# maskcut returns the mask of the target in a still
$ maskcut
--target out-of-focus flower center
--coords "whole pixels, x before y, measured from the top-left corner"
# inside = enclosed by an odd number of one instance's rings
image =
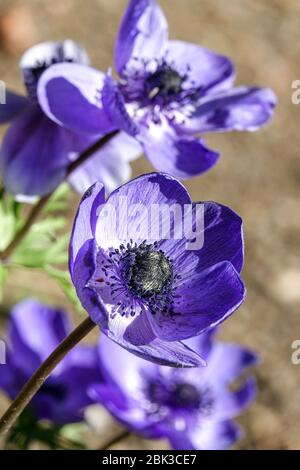
[[[152,100],[158,97],[167,98],[171,98],[178,94],[181,90],[182,84],[184,80],[177,71],[170,68],[162,68],[164,69],[159,69],[151,75],[146,79],[146,91],[149,99]]]
[[[198,409],[202,406],[202,395],[199,389],[191,383],[183,382],[171,382],[164,379],[159,379],[155,382],[150,382],[148,386],[148,395],[152,403],[155,403],[161,406],[166,406],[171,409],[183,409],[187,411],[190,411]]]
[[[173,382],[172,378],[157,377],[155,381],[148,382],[146,391],[146,395],[149,401],[157,407],[157,411],[162,407],[166,407],[171,410],[180,412],[182,411],[189,412],[200,411],[202,414],[209,415],[213,409],[214,399],[210,387],[196,387],[193,383],[182,381],[177,379]]]
[[[199,391],[194,385],[187,383],[176,383],[170,395],[169,399],[169,403],[171,407],[178,408],[183,408],[192,410],[193,409],[198,409],[201,405],[201,396]]]
[[[130,291],[142,298],[147,298],[161,293],[171,278],[172,274],[172,267],[170,262],[163,252],[154,250],[151,246],[143,245],[144,246],[131,248],[125,255],[122,260],[123,268],[123,274]]]

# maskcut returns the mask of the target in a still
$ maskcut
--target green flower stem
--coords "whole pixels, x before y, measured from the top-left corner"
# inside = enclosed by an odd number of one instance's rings
[[[0,436],[3,438],[7,433],[20,415],[51,373],[71,349],[79,343],[96,325],[92,320],[88,317],[75,328],[71,334],[64,339],[52,353],[36,371],[24,386],[18,395],[4,414],[0,420]]]
[[[6,261],[11,255],[16,248],[24,238],[27,234],[31,227],[53,194],[54,190],[50,193],[40,198],[38,202],[33,206],[25,222],[8,246],[0,253],[0,261]],[[96,152],[102,148],[112,139],[120,132],[118,131],[113,131],[102,137],[96,141],[96,142],[83,152],[82,152],[76,160],[70,163],[67,169],[65,179],[74,171],[81,165],[86,162],[86,160]]]

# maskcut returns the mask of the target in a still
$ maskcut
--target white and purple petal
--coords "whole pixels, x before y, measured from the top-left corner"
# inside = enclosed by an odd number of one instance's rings
[[[171,176],[157,173],[153,173],[136,178],[118,189],[111,194],[107,201],[107,206],[103,206],[103,211],[110,210],[106,217],[103,218],[100,211],[96,231],[96,239],[99,246],[103,248],[109,248],[113,246],[119,248],[120,244],[130,240],[131,237],[134,242],[140,243],[145,241],[154,242],[151,238],[151,223],[149,209],[152,205],[164,205],[171,206],[175,204],[183,205],[191,203],[190,197],[183,185],[173,178]],[[139,230],[134,230],[135,225]],[[141,211],[135,210],[140,207]]]
[[[252,376],[246,379],[245,383],[236,390],[232,391],[221,389],[218,393],[215,402],[216,402],[214,412],[214,419],[221,421],[234,418],[240,414],[254,401],[257,392],[256,381]]]
[[[50,67],[43,73],[38,83],[38,87],[37,91],[39,104],[48,117],[58,124],[80,134],[90,134],[95,135],[104,134],[109,132],[114,128],[103,109],[102,100],[102,91],[105,75],[99,71],[90,67],[84,65],[72,63],[62,63]]]
[[[88,287],[88,283],[93,275],[96,267],[95,263],[97,250],[94,238],[99,207],[105,200],[105,192],[103,184],[99,183],[95,183],[91,188],[89,188],[83,196],[76,215],[71,236],[69,248],[69,268],[72,280],[79,298],[83,307],[87,310],[93,320],[103,328],[107,328],[107,317],[105,307],[101,300],[92,289]]]
[[[137,355],[132,355],[127,351],[122,349],[113,341],[112,341],[105,336],[101,336],[98,343],[98,351],[101,368],[105,380],[109,382],[111,381],[122,390],[129,394],[138,393],[143,387],[143,371],[152,372],[156,370],[157,366],[149,361],[143,361]]]
[[[234,344],[219,342],[215,344],[210,357],[209,366],[205,372],[211,381],[216,374],[218,376],[218,380],[224,387],[232,383],[243,373],[250,367],[259,364],[259,357],[249,349]],[[193,348],[198,351],[198,349],[194,341],[191,345],[189,341],[187,343]],[[223,367],[225,363],[227,367]]]
[[[198,45],[176,40],[168,41],[164,58],[171,68],[177,71],[181,77],[184,77],[183,88],[189,90],[194,90],[200,96],[210,92],[220,91],[229,89],[233,85],[235,77],[235,72],[233,64],[227,57],[219,55],[205,48]]]
[[[255,131],[268,122],[272,116],[277,102],[276,97],[273,91],[265,88],[249,87],[244,86],[216,94],[209,94],[199,102],[196,108],[184,125],[185,129],[190,132],[200,133],[239,131]]]
[[[181,279],[176,291],[173,308],[169,315],[165,315],[160,312],[156,312],[151,318],[153,327],[158,337],[164,340],[183,340],[200,334],[224,321],[229,316],[241,305],[245,297],[245,287],[239,275],[230,262],[221,262],[203,271],[198,272],[194,271],[192,275],[185,279]]]
[[[105,193],[103,183],[94,183],[85,193],[82,198],[75,218],[70,240],[69,251],[69,264],[71,275],[73,277],[73,270],[75,261],[79,252],[86,242],[93,241],[94,239],[97,217],[98,207],[105,202]]]
[[[174,260],[181,272],[181,277],[184,278],[191,275],[197,266],[199,269],[204,270],[218,263],[225,261],[230,262],[239,273],[242,271],[244,256],[244,246],[242,220],[233,210],[225,206],[212,201],[193,203],[182,212],[186,220],[186,227],[182,238],[171,244],[169,240],[160,240],[159,247],[169,256]],[[191,254],[199,260],[196,266],[192,262]],[[186,270],[185,264],[189,265]]]
[[[172,123],[168,123],[163,116],[158,123],[149,121],[146,126],[140,126],[140,132],[137,137],[142,144],[146,155],[156,170],[168,173],[176,178],[185,179],[199,175],[207,171],[215,165],[219,158],[219,153],[209,149],[204,144],[201,139],[182,135],[178,135]]]
[[[194,367],[205,366],[205,361],[196,353],[182,342],[172,341],[163,341],[156,337],[149,321],[149,316],[143,312],[129,322],[125,317],[116,316],[115,319],[109,322],[109,328],[104,332],[110,339],[114,341],[120,346],[141,358],[161,365],[172,367]]]
[[[139,129],[131,118],[128,112],[126,107],[124,98],[118,86],[118,84],[111,76],[107,75],[105,78],[103,87],[101,95],[102,97],[103,108],[111,123],[114,128],[119,129],[127,133],[132,136],[134,136],[139,133]]]
[[[24,83],[27,89],[28,94],[32,99],[36,100],[36,91],[39,78],[46,69],[54,64],[64,62],[71,62],[89,65],[89,58],[85,50],[78,44],[69,39],[61,42],[45,42],[37,44],[26,51],[21,58],[20,65]]]
[[[131,0],[122,20],[115,47],[115,65],[118,72],[121,76],[124,69],[137,66],[139,59],[143,64],[143,60],[159,59],[163,54],[168,35],[168,27],[167,22],[161,9],[157,4],[155,0]]]
[[[196,253],[199,257],[199,264],[203,270],[217,263],[224,261],[229,261],[239,273],[242,271],[244,256],[243,221],[238,214],[228,207],[211,201],[201,203],[204,205],[204,222],[203,247]]]

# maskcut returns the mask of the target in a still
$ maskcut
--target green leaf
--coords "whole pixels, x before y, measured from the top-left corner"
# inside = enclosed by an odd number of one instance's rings
[[[16,249],[11,258],[12,262],[28,267],[33,267],[41,268],[50,263],[59,264],[66,263],[68,259],[68,251],[69,235],[56,236],[56,230],[65,226],[66,220],[62,218],[49,218],[35,224],[34,224],[30,232],[22,242]]]
[[[79,422],[81,423],[74,423],[65,425],[61,428],[60,432],[61,436],[65,437],[67,439],[75,444],[82,446],[82,439],[84,434],[87,431],[88,427],[84,422]]]
[[[9,260],[9,267],[36,268],[47,272],[49,276],[59,283],[63,290],[76,307],[77,310],[83,311],[78,300],[68,272],[65,270],[57,269],[56,265],[65,265],[68,260],[68,248],[70,233],[64,233],[67,223],[67,219],[63,216],[62,212],[67,210],[69,203],[70,189],[68,185],[64,183],[54,193],[46,205],[40,218],[31,226],[29,231],[12,253]],[[0,251],[6,247],[23,225],[28,214],[21,213],[22,206],[10,196],[0,192],[0,224],[1,228]],[[1,287],[5,279],[4,267],[0,273],[0,298],[1,296]]]
[[[47,204],[44,210],[44,212],[49,214],[50,213],[61,211],[65,211],[68,207],[69,200],[70,194],[70,188],[68,184],[66,183],[62,183],[56,190]]]
[[[46,264],[57,264],[66,263],[68,258],[67,254],[68,236],[62,234],[67,222],[66,218],[59,214],[67,209],[70,192],[69,186],[64,183],[57,189],[48,202],[43,211],[44,219],[39,220],[32,225],[29,231],[10,257],[10,261],[25,267],[36,268],[41,268]],[[14,237],[23,225],[28,214],[22,214],[20,203],[16,202],[11,196],[2,192],[0,195],[0,224],[1,228],[0,251],[6,248],[9,243]]]
[[[73,304],[76,309],[79,313],[84,313],[84,310],[78,298],[74,287],[71,280],[69,272],[63,270],[57,269],[50,265],[45,265],[44,269],[50,277],[56,281],[69,299]]]
[[[47,445],[51,449],[83,449],[86,447],[79,440],[68,438],[67,434],[62,431],[62,427],[53,423],[47,423],[42,421],[38,421],[30,409],[31,408],[26,408],[18,419],[8,436],[8,444],[13,446],[21,450],[26,450],[29,448],[30,444],[37,441]]]
[[[65,217],[58,213],[64,211],[68,208],[70,189],[67,183],[62,183],[52,196],[44,209],[44,219],[39,220],[33,224],[29,232],[16,249],[11,258],[12,261],[23,266],[33,268],[44,268],[45,265],[62,264],[67,262],[68,257],[67,250],[69,239],[69,235],[62,234],[64,228],[66,227],[67,221]]]

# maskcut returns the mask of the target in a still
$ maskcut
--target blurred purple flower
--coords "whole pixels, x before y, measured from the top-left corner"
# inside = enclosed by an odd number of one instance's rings
[[[131,430],[148,438],[167,438],[174,449],[187,450],[226,450],[240,437],[241,432],[232,419],[241,413],[254,399],[256,392],[255,380],[251,377],[246,380],[243,385],[233,391],[229,388],[247,368],[259,362],[257,356],[245,348],[228,343],[218,342],[212,343],[212,331],[186,342],[207,361],[207,367],[199,369],[176,369],[155,365],[122,351],[111,340],[101,337],[99,344],[99,352],[101,368],[104,379],[103,383],[92,387],[89,392],[92,398],[105,406],[114,417]]]
[[[1,365],[0,376],[0,388],[13,400],[22,387],[40,365],[70,332],[71,328],[68,318],[63,311],[44,305],[35,300],[28,299],[18,304],[13,308],[10,319],[7,342],[8,346],[7,361],[5,365]],[[65,358],[46,381],[30,403],[29,407],[37,419],[48,419],[57,424],[62,424],[81,421],[83,409],[92,402],[87,393],[88,388],[95,382],[100,380],[99,363],[95,346],[76,346]]]
[[[80,204],[75,221],[71,238],[69,260],[71,276],[81,302],[93,320],[109,338],[135,354],[158,363],[176,366],[190,366],[203,365],[203,360],[180,341],[200,334],[223,321],[237,309],[244,300],[245,288],[240,276],[243,260],[242,220],[231,209],[213,202],[202,203],[204,210],[204,225],[199,228],[197,212],[193,220],[193,231],[201,231],[204,238],[204,247],[191,250],[186,248],[187,238],[185,231],[179,239],[174,236],[179,224],[183,225],[184,207],[188,207],[195,214],[195,208],[186,189],[176,180],[164,174],[155,173],[139,177],[114,191],[106,201],[102,184],[96,184],[85,194]],[[176,205],[179,212],[171,223],[167,210],[160,223],[150,219],[150,225],[146,224],[153,206],[171,209]],[[171,224],[170,237],[150,238],[149,229],[160,227],[168,220]],[[136,212],[137,203],[141,213]],[[126,200],[127,210],[122,205]]]
[[[62,62],[88,64],[89,60],[85,51],[72,41],[67,40],[63,42],[49,42],[39,44],[28,50],[23,56],[20,64],[24,83],[27,90],[28,97],[22,97],[8,90],[6,97],[6,104],[0,105],[0,124],[13,121],[4,138],[0,154],[0,170],[3,182],[7,190],[21,199],[30,201],[32,197],[42,195],[52,191],[65,177],[66,168],[72,160],[77,159],[78,153],[86,149],[104,134],[108,132],[111,125],[103,112],[94,135],[84,135],[79,127],[78,132],[71,132],[58,125],[46,116],[39,104],[37,94],[37,85],[43,73],[54,64]],[[141,150],[136,141],[125,134],[115,137],[115,142],[108,143],[104,151],[98,151],[94,156],[72,175],[71,182],[74,187],[82,193],[97,180],[103,181],[109,192],[130,178],[130,170],[129,161],[138,157]],[[75,116],[78,103],[68,103],[71,111]]]
[[[168,39],[168,25],[163,13],[155,0],[131,0],[122,21],[115,48],[115,65],[120,78],[118,83],[108,74],[103,84],[103,74],[84,65],[64,64],[56,65],[44,74],[39,86],[38,93],[41,105],[48,116],[70,129],[90,133],[96,132],[103,119],[103,110],[105,110],[113,125],[136,137],[141,142],[145,153],[156,170],[166,172],[178,178],[187,178],[200,174],[209,169],[216,163],[220,154],[206,147],[196,135],[213,132],[244,131],[254,131],[266,123],[272,115],[276,102],[275,94],[269,89],[244,86],[234,87],[235,74],[233,65],[229,59],[197,45]],[[81,114],[74,113],[73,103],[80,104],[83,110]]]

